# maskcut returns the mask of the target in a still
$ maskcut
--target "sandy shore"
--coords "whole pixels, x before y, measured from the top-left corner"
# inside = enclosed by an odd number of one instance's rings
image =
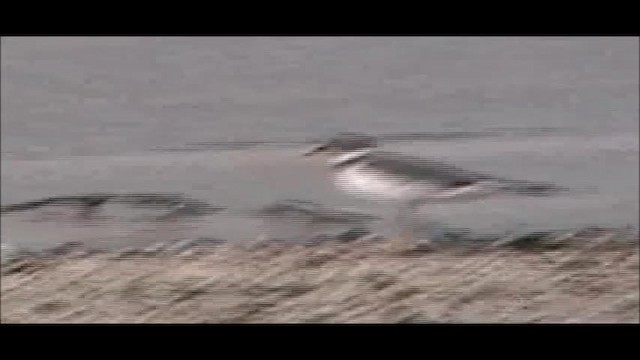
[[[152,254],[68,252],[64,254],[27,257],[2,265],[1,319],[3,323],[333,323],[488,322],[639,322],[639,271],[638,242],[614,242],[607,233],[558,247],[485,247],[451,246],[432,251],[415,251],[397,255],[386,250],[384,242],[327,243],[316,246],[274,244],[250,248],[222,244],[197,251],[176,253],[158,252]]]

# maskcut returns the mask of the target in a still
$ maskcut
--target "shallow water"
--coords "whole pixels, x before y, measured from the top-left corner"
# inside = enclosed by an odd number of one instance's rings
[[[526,224],[531,228],[567,228],[594,224],[604,226],[638,226],[638,40],[634,38],[373,38],[361,37],[229,38],[135,38],[2,38],[1,114],[2,118],[2,204],[86,192],[183,192],[196,198],[237,209],[251,209],[285,198],[308,199],[329,205],[353,207],[377,214],[389,214],[389,207],[345,196],[332,188],[321,165],[298,156],[312,141],[342,131],[363,131],[386,138],[385,148],[442,159],[476,170],[523,179],[550,181],[590,191],[549,199],[518,199],[488,200],[470,204],[429,207],[423,211],[427,218],[480,231],[500,231]],[[29,222],[23,215],[2,217],[2,239],[30,246],[48,246],[53,242],[95,238],[107,243],[128,244],[134,236],[150,242],[167,231],[124,222],[82,228],[73,223]],[[260,221],[214,214],[180,230],[180,236],[210,235],[242,240],[256,237]]]

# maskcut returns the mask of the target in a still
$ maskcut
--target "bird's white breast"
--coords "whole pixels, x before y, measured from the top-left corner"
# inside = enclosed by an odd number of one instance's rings
[[[440,186],[423,182],[414,182],[398,177],[391,176],[381,172],[374,171],[363,165],[355,165],[338,170],[333,177],[337,187],[347,192],[379,200],[385,200],[402,201],[416,199],[422,199],[435,202],[465,201],[484,197],[495,192],[498,184],[488,181],[483,181],[467,186],[452,188],[444,188]]]
[[[347,192],[362,196],[371,197],[376,199],[399,200],[415,197],[419,191],[415,186],[409,182],[378,172],[372,171],[365,166],[359,165],[355,165],[338,170],[333,177],[337,187]]]

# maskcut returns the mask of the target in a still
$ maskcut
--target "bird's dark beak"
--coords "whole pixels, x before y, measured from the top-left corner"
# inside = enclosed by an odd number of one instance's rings
[[[323,151],[326,150],[326,146],[324,145],[319,145],[321,146],[316,146],[307,151],[303,153],[303,156],[311,156],[318,153]]]

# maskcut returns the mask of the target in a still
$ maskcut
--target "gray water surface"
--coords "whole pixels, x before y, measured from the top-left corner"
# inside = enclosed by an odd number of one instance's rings
[[[523,224],[535,228],[566,228],[593,225],[638,227],[638,123],[638,38],[621,38],[345,37],[71,37],[65,38],[3,37],[1,58],[2,204],[84,192],[184,192],[190,196],[237,209],[254,208],[285,198],[307,199],[331,206],[352,207],[378,214],[389,213],[389,208],[334,191],[321,164],[298,156],[314,140],[342,131],[360,131],[383,136],[385,148],[449,161],[468,168],[510,177],[554,182],[591,191],[550,199],[505,199],[427,208],[423,214],[429,218],[481,231],[506,229]],[[33,247],[87,238],[123,246],[142,233],[143,242],[154,240],[167,232],[146,226],[117,223],[88,227],[67,223],[26,221],[22,215],[2,218],[2,240]],[[212,235],[240,240],[255,238],[259,224],[252,220],[214,215],[180,230],[180,236]],[[397,134],[425,134],[411,138]]]

